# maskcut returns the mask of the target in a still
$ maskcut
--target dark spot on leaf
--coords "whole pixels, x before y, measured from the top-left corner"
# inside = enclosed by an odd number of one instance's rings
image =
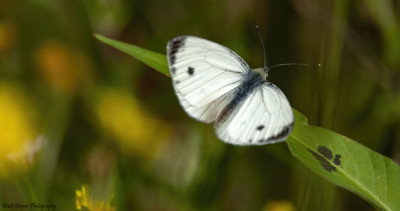
[[[267,140],[261,139],[257,142],[261,143]]]
[[[187,71],[189,75],[193,75],[194,73],[194,68],[189,66],[188,69],[188,71]]]
[[[321,162],[327,162],[326,158],[325,158],[317,153],[309,149],[307,149],[315,158]]]
[[[178,84],[181,82],[178,80],[176,80],[175,83]]]
[[[322,167],[329,172],[334,171],[336,171],[336,167],[332,165],[330,161],[332,160],[333,156],[333,154],[331,150],[324,146],[319,146],[318,149],[319,154],[309,149],[306,149],[318,160],[319,160]],[[340,161],[341,155],[337,154],[336,153],[334,160],[333,158],[333,163],[338,166],[341,165],[341,159]],[[322,154],[323,156],[319,155]]]
[[[321,163],[322,167],[329,172],[334,171],[336,171],[336,168],[330,164],[328,163]]]
[[[334,161],[333,161],[335,165],[341,165],[341,159],[340,161],[341,155],[337,154],[334,159]]]
[[[252,143],[252,139],[248,139],[250,140],[247,142]]]
[[[309,149],[306,149],[319,161],[320,161],[321,166],[327,171],[329,172],[334,171],[336,171],[336,168],[332,165],[330,163],[326,158],[313,151]]]
[[[261,131],[264,127],[264,125],[259,125],[257,128],[257,130]]]
[[[324,146],[319,146],[318,148],[318,152],[320,153],[328,159],[329,159],[329,160],[333,158],[332,153],[333,152],[326,147]]]

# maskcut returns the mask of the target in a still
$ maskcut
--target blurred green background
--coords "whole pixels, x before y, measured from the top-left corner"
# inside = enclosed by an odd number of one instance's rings
[[[266,45],[268,65],[290,62],[321,64],[320,68],[283,67],[272,71],[267,78],[283,90],[292,106],[307,116],[311,124],[322,126],[356,140],[362,144],[400,163],[400,2],[388,0],[375,1],[321,0],[251,0],[214,1],[152,0],[145,1],[115,0],[0,0],[0,203],[37,204],[56,204],[56,210],[264,210],[272,211],[311,210],[373,210],[372,206],[353,194],[318,177],[291,155],[284,143],[254,147],[241,147],[226,145],[215,137],[212,125],[205,125],[189,118],[181,108],[168,78],[132,58],[97,41],[92,35],[96,33],[165,54],[168,40],[180,35],[195,35],[223,44],[236,52],[255,69],[263,65],[263,52],[254,26],[259,25]],[[0,210],[12,210],[1,206]]]

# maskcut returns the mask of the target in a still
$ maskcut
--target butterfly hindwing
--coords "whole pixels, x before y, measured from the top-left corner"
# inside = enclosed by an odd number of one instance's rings
[[[235,53],[229,49],[216,43],[200,38],[192,36],[180,36],[168,42],[167,47],[167,55],[169,67],[173,85],[176,93],[182,106],[190,116],[200,121],[208,123],[215,121],[218,113],[229,102],[233,96],[233,90],[238,87],[244,74],[250,71],[249,65]]]
[[[259,145],[284,141],[290,133],[293,127],[294,119],[292,111],[289,103],[285,96],[279,88],[269,82],[264,82],[261,86],[257,87],[245,100],[233,108],[228,118],[223,120],[223,122],[216,122],[216,132],[218,137],[225,142],[237,145]]]

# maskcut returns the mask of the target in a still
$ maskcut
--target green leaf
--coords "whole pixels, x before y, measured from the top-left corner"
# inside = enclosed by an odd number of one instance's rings
[[[386,210],[400,210],[400,166],[390,159],[377,153],[353,140],[324,128],[308,125],[307,120],[302,114],[293,109],[296,122],[293,130],[287,141],[291,153],[307,166],[320,176],[335,184],[343,187],[355,193],[366,200],[379,209]]]
[[[366,200],[378,209],[387,210],[400,210],[400,166],[388,158],[375,152],[368,148],[346,137],[326,129],[319,127],[308,125],[307,118],[295,109],[293,109],[295,117],[295,124],[292,132],[287,140],[288,145],[292,154],[321,177],[335,184],[343,187],[353,192]],[[107,38],[100,35],[94,35],[101,41],[129,54],[167,76],[169,76],[168,66],[164,55],[147,50]]]
[[[98,34],[93,35],[99,40],[104,43],[109,45],[117,49],[134,57],[145,64],[154,69],[164,74],[165,75],[169,76],[169,71],[167,61],[165,55],[148,50],[132,45],[111,39]]]

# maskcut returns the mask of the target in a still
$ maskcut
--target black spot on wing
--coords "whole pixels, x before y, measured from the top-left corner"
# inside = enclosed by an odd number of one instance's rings
[[[318,152],[320,153],[328,159],[329,159],[329,160],[333,158],[332,153],[333,152],[326,147],[324,146],[319,146],[318,148]]]
[[[175,74],[176,70],[176,68],[175,67],[171,67],[171,73],[174,74]]]
[[[337,154],[334,159],[334,164],[337,165],[341,165],[341,159],[340,161],[341,155]]]
[[[257,128],[257,130],[261,131],[264,127],[264,125],[259,125]]]
[[[184,45],[186,38],[186,37],[182,36],[184,37],[178,37],[169,42],[168,47],[168,56],[170,64],[170,65],[174,65],[176,61],[176,54]]]
[[[171,49],[171,51],[169,53],[170,57],[172,55],[175,55],[177,53],[178,49],[179,48],[175,48]]]
[[[173,55],[169,57],[170,65],[174,65],[176,60],[176,55]]]
[[[188,71],[187,71],[190,76],[192,76],[194,73],[195,68],[194,70],[194,68],[189,66],[188,69]]]
[[[179,37],[174,39],[173,39],[170,45],[170,55],[172,55],[176,53],[183,45],[184,47],[185,37]]]
[[[287,136],[288,136],[291,131],[291,130],[293,127],[294,123],[293,122],[289,124],[282,129],[281,132],[274,136],[269,137],[266,141],[270,141],[277,140],[281,139]]]

